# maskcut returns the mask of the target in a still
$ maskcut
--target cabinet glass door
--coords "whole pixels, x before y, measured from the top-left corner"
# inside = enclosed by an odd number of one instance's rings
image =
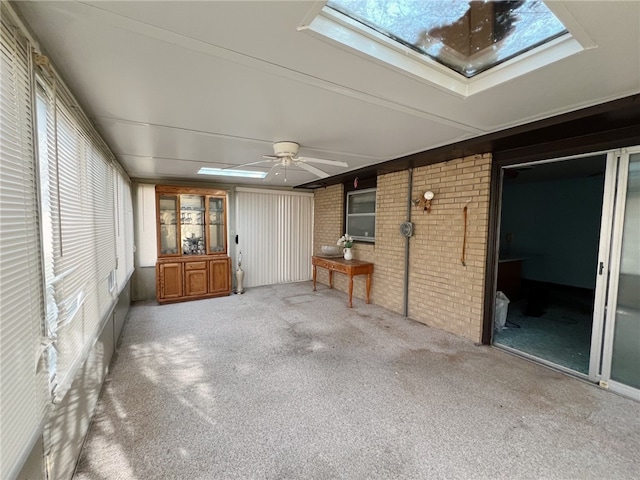
[[[204,229],[205,219],[204,197],[200,195],[180,195],[180,227],[182,239],[182,251],[183,255],[202,255],[206,254],[205,247]]]
[[[225,237],[224,198],[216,197],[208,197],[209,231],[209,253],[223,253],[226,251],[225,244]]]
[[[177,211],[177,195],[161,195],[159,198],[159,221],[161,229],[160,234],[160,255],[166,255],[179,254],[178,247],[178,229],[176,213]]]

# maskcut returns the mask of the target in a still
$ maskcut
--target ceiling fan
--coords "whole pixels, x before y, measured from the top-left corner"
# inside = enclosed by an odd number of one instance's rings
[[[297,156],[300,145],[298,143],[289,141],[280,141],[273,144],[274,155],[263,155],[264,160],[245,164],[242,166],[254,165],[262,163],[275,163],[269,171],[264,179],[266,181],[280,174],[280,169],[284,169],[284,180],[286,183],[286,168],[293,165],[303,169],[315,175],[320,178],[327,178],[329,174],[308,163],[317,163],[344,167],[348,167],[347,163],[339,161]]]

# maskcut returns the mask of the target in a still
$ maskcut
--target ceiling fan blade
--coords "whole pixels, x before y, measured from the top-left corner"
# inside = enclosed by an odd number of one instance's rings
[[[325,178],[329,177],[329,174],[317,168],[307,164],[303,162],[296,162],[296,166],[298,166],[303,169],[315,175],[320,178]]]
[[[269,170],[267,174],[264,178],[263,181],[269,181],[273,179],[276,176],[278,167],[279,167],[279,164],[276,164]],[[285,180],[286,182],[286,178],[285,176]]]
[[[348,167],[348,164],[346,162],[330,160],[316,158],[306,157],[298,157],[294,160],[299,161],[317,163],[344,167]]]
[[[274,155],[263,155],[263,158],[270,160],[268,161],[279,160],[281,158]]]
[[[255,165],[262,163],[266,163],[269,161],[267,160],[262,160],[260,161],[253,162],[237,165],[233,165],[226,167],[223,168],[223,170],[238,168]]]

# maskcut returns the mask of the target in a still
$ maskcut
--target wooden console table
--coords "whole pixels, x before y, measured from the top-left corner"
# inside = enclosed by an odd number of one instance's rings
[[[356,260],[346,260],[343,258],[332,258],[317,256],[312,256],[313,274],[313,290],[316,291],[316,283],[317,267],[326,268],[329,272],[329,287],[333,289],[333,271],[346,274],[349,278],[349,307],[352,308],[353,280],[354,275],[367,275],[366,282],[366,304],[370,303],[371,278],[373,271],[373,263]]]

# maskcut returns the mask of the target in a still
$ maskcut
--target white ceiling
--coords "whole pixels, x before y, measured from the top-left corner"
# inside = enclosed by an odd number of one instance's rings
[[[16,2],[17,7],[63,78],[131,177],[139,179],[196,181],[204,179],[195,172],[202,166],[223,168],[261,160],[263,155],[273,153],[272,141],[286,140],[300,142],[302,156],[345,161],[350,167],[317,166],[333,175],[640,92],[640,1],[546,2],[596,47],[465,98],[339,47],[307,31],[297,30],[325,2],[273,1],[46,2]],[[293,166],[287,170],[287,184],[279,174],[268,184],[294,186],[315,180],[313,174]],[[264,181],[228,178],[227,182],[262,185]],[[250,166],[250,170],[270,170],[269,163]]]

